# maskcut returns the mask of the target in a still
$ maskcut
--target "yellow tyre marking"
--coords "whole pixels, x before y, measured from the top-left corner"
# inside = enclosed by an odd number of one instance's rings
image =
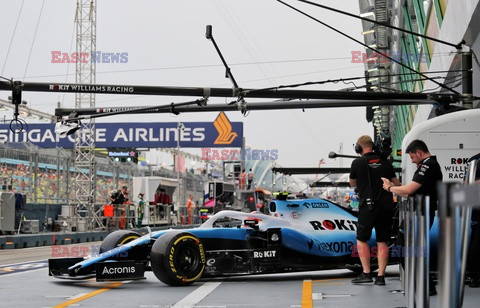
[[[129,236],[122,240],[119,244],[120,245],[122,245],[132,240],[134,240],[140,237],[137,235],[132,235],[130,236]]]
[[[177,239],[174,243],[175,246],[179,241],[181,241],[185,239],[189,239],[189,238],[195,241],[196,242],[198,242],[198,238],[197,240],[195,237],[187,235],[183,236],[182,236]]]
[[[56,308],[60,308],[67,307],[71,305],[79,302],[99,294],[114,288],[121,286],[124,283],[120,282],[115,282],[117,283],[112,283],[108,286],[104,288],[94,291],[84,295],[77,298],[72,299],[68,301],[55,306],[53,307]]]
[[[313,303],[312,302],[312,280],[305,280],[303,281],[302,294],[302,308],[312,308]]]

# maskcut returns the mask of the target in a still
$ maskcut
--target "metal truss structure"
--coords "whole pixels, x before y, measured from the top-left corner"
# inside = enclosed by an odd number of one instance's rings
[[[76,214],[81,224],[84,224],[86,230],[92,230],[98,226],[102,226],[102,223],[96,214],[94,206],[94,199],[96,187],[95,146],[95,119],[90,119],[81,123],[80,129],[76,132],[74,148],[75,162],[75,182],[74,180],[75,197],[71,204],[76,206]],[[78,61],[76,64],[76,83],[83,84],[95,84],[96,80],[96,61],[92,60],[96,47],[96,0],[77,0],[76,17],[76,52],[80,54],[88,53],[90,61]],[[95,108],[95,93],[75,93],[75,104],[76,108]]]

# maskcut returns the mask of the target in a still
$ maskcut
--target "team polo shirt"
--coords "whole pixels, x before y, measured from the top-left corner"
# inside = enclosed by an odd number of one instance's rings
[[[430,206],[431,212],[435,211],[437,208],[438,195],[437,190],[437,182],[443,180],[443,177],[439,163],[437,161],[436,156],[429,156],[423,160],[418,166],[414,174],[412,181],[419,183],[422,186],[416,191],[415,191],[414,195],[426,195],[430,196]]]
[[[380,177],[391,179],[396,177],[392,164],[385,160],[375,153],[371,152],[372,153],[365,153],[363,157],[355,159],[351,166],[350,179],[356,179],[360,200],[363,201],[371,195],[375,202],[386,204],[393,204],[393,198],[391,193],[382,189],[383,183]],[[367,171],[367,163],[370,177],[370,186]]]

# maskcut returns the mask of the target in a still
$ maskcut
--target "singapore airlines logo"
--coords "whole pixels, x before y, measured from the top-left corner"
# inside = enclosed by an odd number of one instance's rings
[[[236,132],[232,132],[232,126],[230,122],[224,112],[221,112],[217,117],[214,122],[214,125],[219,134],[215,141],[214,140],[214,144],[231,144],[238,135]]]

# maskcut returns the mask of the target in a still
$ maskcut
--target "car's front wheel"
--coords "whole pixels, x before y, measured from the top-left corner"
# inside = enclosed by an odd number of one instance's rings
[[[107,236],[103,241],[100,247],[100,253],[102,253],[123,245],[131,241],[140,237],[141,236],[139,233],[131,231],[125,230],[117,230],[107,235]]]
[[[202,243],[195,235],[184,232],[171,231],[164,234],[155,241],[150,253],[152,270],[157,278],[164,283],[173,286],[183,286],[191,284],[202,276],[206,262],[204,249]]]

